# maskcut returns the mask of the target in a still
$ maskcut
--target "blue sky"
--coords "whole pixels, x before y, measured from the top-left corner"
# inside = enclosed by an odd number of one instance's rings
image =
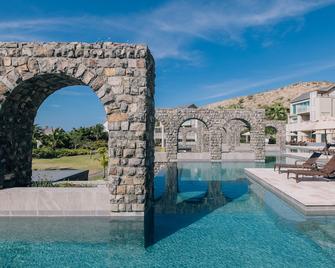
[[[240,95],[246,95],[282,86],[299,81],[325,80],[335,81],[335,21],[335,0],[270,0],[162,1],[153,0],[141,1],[92,1],[84,0],[72,1],[13,0],[1,2],[0,19],[0,41],[84,41],[88,42],[103,41],[148,43],[156,60],[156,107],[172,107],[189,103],[204,104]],[[84,87],[71,87],[58,92],[48,98],[39,111],[36,122],[42,125],[62,126],[68,128],[91,124],[104,119],[104,113],[102,107],[94,94]]]

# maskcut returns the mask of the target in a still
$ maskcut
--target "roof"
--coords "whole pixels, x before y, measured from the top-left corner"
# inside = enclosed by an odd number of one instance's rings
[[[306,92],[302,94],[292,100],[291,103],[298,102],[309,99],[310,97],[310,92]]]
[[[317,89],[318,92],[323,93],[328,93],[335,90],[335,86],[333,85],[329,86],[323,87]]]
[[[179,108],[190,108],[197,109],[198,107],[194,104],[189,104],[187,105],[179,106]]]
[[[335,90],[335,86],[333,85],[329,86],[321,87],[315,89],[314,91],[316,91],[321,94],[329,93]],[[309,99],[310,97],[310,92],[305,92],[292,100],[291,103],[298,102]]]

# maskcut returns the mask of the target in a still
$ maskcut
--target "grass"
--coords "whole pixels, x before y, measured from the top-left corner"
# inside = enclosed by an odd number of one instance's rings
[[[64,168],[74,169],[89,170],[90,180],[102,179],[102,168],[98,160],[96,160],[96,156],[82,155],[77,156],[73,156],[57,158],[49,159],[33,159],[32,167],[34,170],[57,169],[66,169]]]

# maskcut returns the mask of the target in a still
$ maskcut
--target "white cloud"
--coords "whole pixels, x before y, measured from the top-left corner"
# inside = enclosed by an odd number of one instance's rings
[[[85,16],[57,18],[41,18],[22,20],[0,21],[0,38],[4,40],[52,40],[53,33],[82,33],[88,31],[97,32],[105,39],[116,36],[132,42],[139,42],[148,43],[157,59],[166,58],[176,58],[188,61],[192,60],[194,52],[191,47],[193,41],[199,39],[217,43],[234,42],[243,43],[243,35],[246,30],[251,29],[272,26],[284,20],[300,18],[312,11],[326,6],[335,3],[335,0],[248,0],[244,0],[180,1],[175,0],[146,13],[135,13],[124,16],[105,17]],[[272,40],[265,40],[264,45],[270,44]]]
[[[290,70],[287,70],[286,74],[271,75],[265,76],[255,80],[240,78],[227,81],[220,83],[204,85],[201,90],[208,94],[204,97],[200,98],[194,101],[205,101],[212,100],[218,98],[223,98],[237,94],[239,95],[247,92],[252,89],[258,89],[259,92],[261,88],[280,82],[286,82],[291,79],[298,79],[306,75],[309,75],[321,72],[326,70],[335,69],[335,59],[324,62],[308,62],[302,63],[296,66]],[[208,95],[209,91],[215,92],[219,92],[214,94]]]

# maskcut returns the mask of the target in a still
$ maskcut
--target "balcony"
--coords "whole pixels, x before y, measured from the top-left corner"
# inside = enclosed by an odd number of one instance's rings
[[[297,106],[296,109],[296,114],[302,114],[309,113],[310,111],[310,107],[308,106]]]

